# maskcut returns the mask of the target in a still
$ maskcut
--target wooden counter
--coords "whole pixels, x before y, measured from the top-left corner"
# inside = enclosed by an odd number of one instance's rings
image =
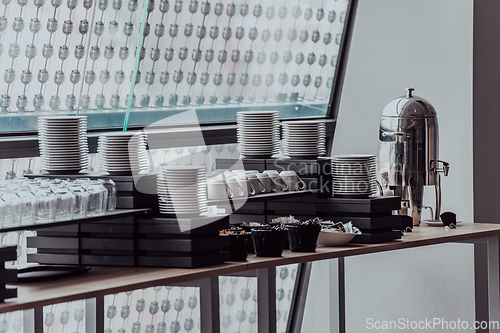
[[[430,227],[426,226],[416,227],[412,233],[408,233],[400,240],[378,244],[350,244],[344,247],[318,247],[316,253],[293,253],[285,250],[282,258],[258,258],[250,255],[247,262],[229,263],[221,265],[195,269],[118,268],[95,267],[86,275],[47,282],[28,284],[18,284],[18,298],[0,304],[0,313],[24,309],[35,308],[51,304],[81,299],[104,296],[108,294],[161,285],[177,284],[188,281],[264,268],[290,264],[367,254],[453,242],[465,241],[494,236],[500,236],[500,225],[494,224],[478,224],[462,223],[455,229],[446,230],[440,227]]]

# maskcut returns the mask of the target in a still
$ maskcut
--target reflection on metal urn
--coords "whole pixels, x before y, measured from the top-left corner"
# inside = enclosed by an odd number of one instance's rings
[[[407,214],[412,216],[414,225],[419,225],[421,220],[421,213],[423,206],[423,198],[424,186],[430,185],[435,186],[436,194],[436,206],[434,219],[439,220],[441,205],[440,172],[448,176],[449,164],[439,159],[439,136],[437,115],[433,106],[423,98],[413,95],[413,88],[407,88],[407,95],[392,100],[385,108],[381,116],[379,140],[379,175],[383,185],[393,190],[396,195],[401,196],[402,200],[401,214]]]

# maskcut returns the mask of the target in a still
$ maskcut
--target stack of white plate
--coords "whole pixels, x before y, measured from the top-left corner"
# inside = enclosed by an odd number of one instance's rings
[[[159,207],[160,213],[166,214],[185,215],[198,215],[207,211],[206,176],[206,166],[188,166],[178,165],[176,166],[162,166],[157,176],[157,187],[159,202]]]
[[[237,113],[237,137],[240,153],[246,157],[269,157],[275,154],[279,153],[279,146],[280,142],[279,133],[279,111],[245,111]]]
[[[110,173],[121,173],[140,172],[147,171],[146,135],[142,132],[112,132],[100,134],[98,142],[98,151],[100,159],[100,170],[109,172]]]
[[[87,117],[83,116],[52,116],[50,117],[39,117],[38,122],[38,132],[40,152],[42,163],[42,170],[49,172],[68,172],[75,173],[88,168],[88,152],[87,129]]]
[[[332,157],[332,169],[333,191],[334,196],[345,197],[353,197],[360,198],[367,197],[372,194],[376,193],[377,189],[376,176],[376,155],[348,154],[350,155],[338,155]]]
[[[303,157],[307,158],[311,157],[315,158],[322,155],[326,154],[325,141],[326,143],[326,127],[324,121],[300,121],[296,122],[291,122],[283,123],[283,131],[284,155],[292,157]]]

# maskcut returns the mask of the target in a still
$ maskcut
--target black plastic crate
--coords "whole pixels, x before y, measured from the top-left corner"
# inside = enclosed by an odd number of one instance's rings
[[[373,197],[357,199],[345,198],[318,198],[318,211],[325,212],[332,212],[336,214],[343,213],[347,213],[351,216],[360,216],[357,214],[377,214],[386,213],[401,209],[401,198],[396,196],[380,196],[376,197]]]
[[[235,159],[228,159],[216,158],[216,169],[228,169],[230,170],[241,169],[241,164],[245,170],[256,170],[262,172],[266,170],[266,159],[258,159],[242,158],[241,160]]]
[[[397,230],[382,232],[372,233],[364,233],[356,236],[349,242],[352,243],[373,244],[391,241],[401,239],[402,235],[401,231]]]
[[[341,222],[345,223],[350,222],[356,227],[360,229],[367,230],[392,229],[399,229],[401,226],[401,215],[387,215],[389,216],[371,217],[342,216],[336,217],[324,217],[324,219],[332,220],[334,222]]]

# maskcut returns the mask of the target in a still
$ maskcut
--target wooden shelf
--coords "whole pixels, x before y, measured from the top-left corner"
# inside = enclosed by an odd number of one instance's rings
[[[69,220],[40,223],[31,224],[8,227],[4,228],[0,228],[0,232],[6,232],[22,230],[38,230],[58,226],[90,222],[96,222],[113,218],[132,216],[138,216],[147,214],[152,210],[148,208],[149,209],[117,209],[113,211],[108,211],[101,215],[89,216],[87,217],[77,218]]]
[[[414,232],[406,234],[401,240],[378,244],[350,244],[344,247],[318,247],[316,253],[293,253],[289,251],[284,251],[283,256],[278,258],[258,258],[250,255],[247,262],[234,262],[210,267],[195,269],[120,268],[93,268],[87,275],[39,283],[27,284],[17,284],[18,290],[18,297],[0,304],[0,313],[39,307],[57,303],[102,296],[109,294],[162,285],[169,285],[211,277],[283,265],[375,253],[453,242],[465,241],[485,237],[500,236],[500,225],[494,224],[482,224],[462,223],[455,229],[446,230],[441,227],[434,227],[422,226],[414,228]]]

